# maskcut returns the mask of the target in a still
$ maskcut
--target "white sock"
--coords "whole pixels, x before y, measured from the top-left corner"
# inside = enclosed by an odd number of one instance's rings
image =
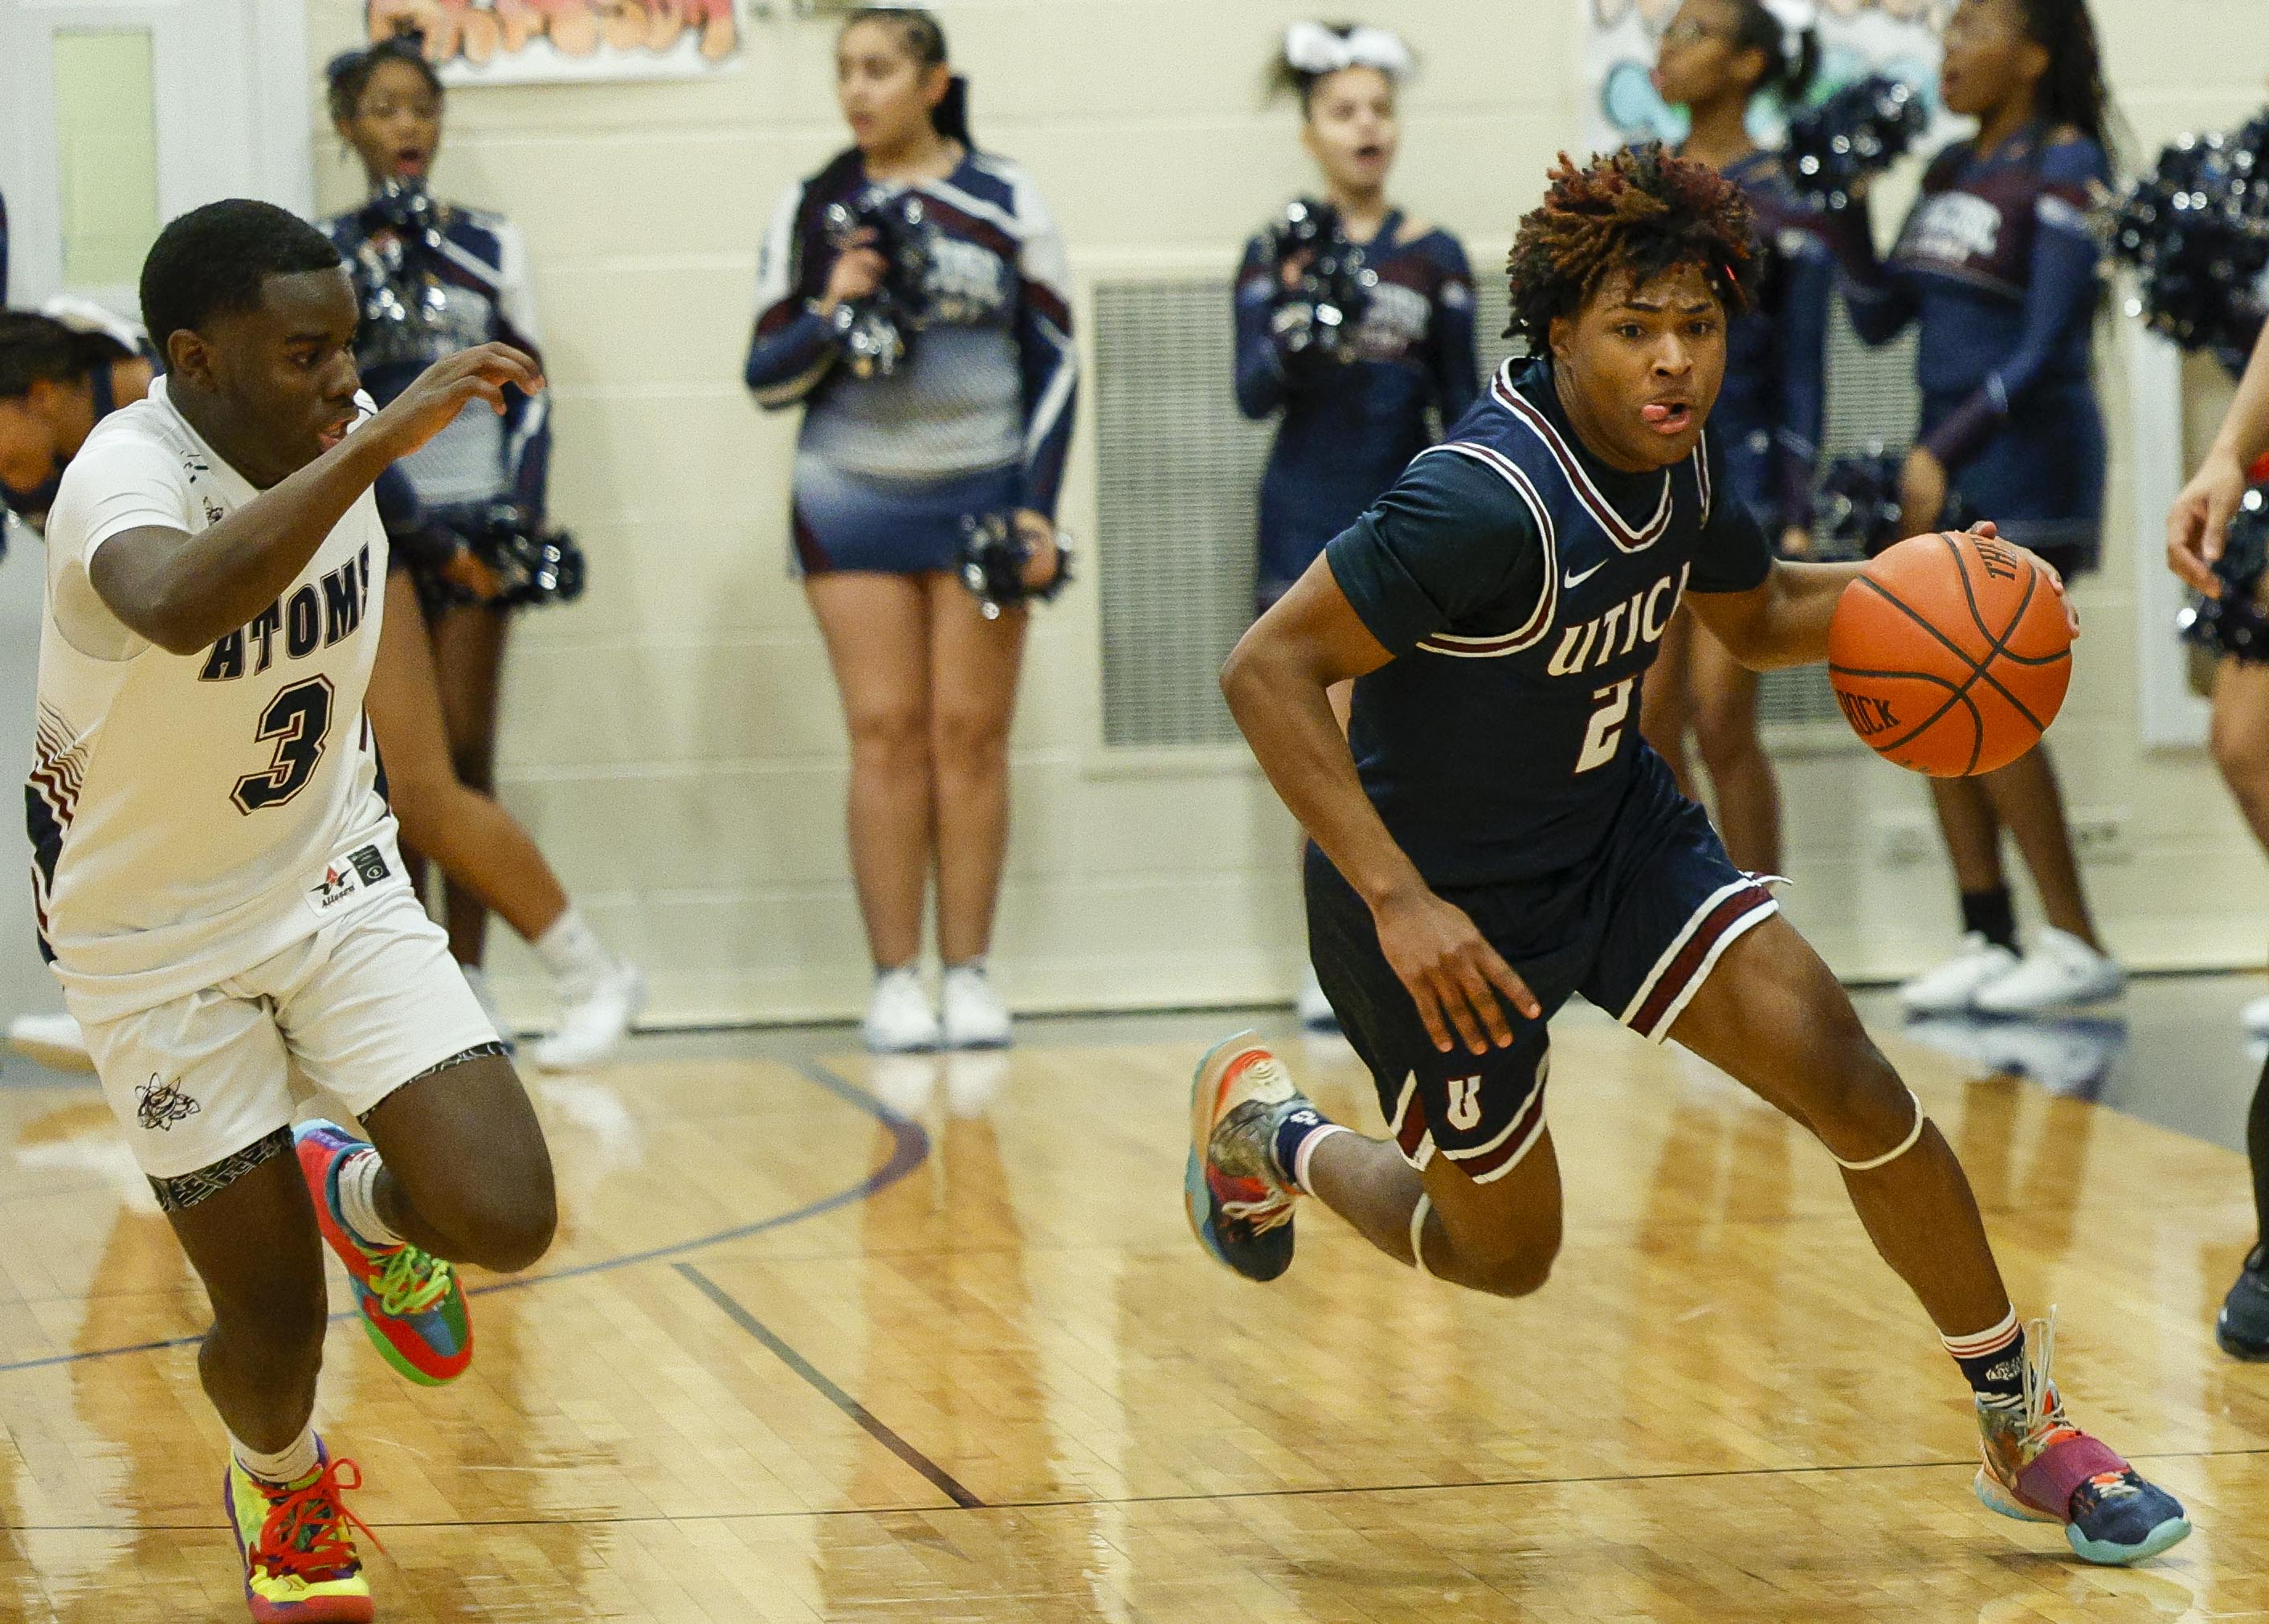
[[[987,977],[986,960],[981,956],[960,963],[943,966],[943,975],[948,978],[972,978],[982,982]]]
[[[288,1486],[313,1475],[321,1465],[316,1436],[311,1422],[286,1449],[270,1455],[255,1451],[232,1433],[229,1439],[234,1459],[251,1475],[272,1485]]]
[[[602,978],[612,967],[613,958],[572,904],[543,934],[531,943],[532,949],[556,982],[588,982]]]
[[[374,1249],[403,1244],[405,1238],[386,1224],[378,1213],[375,1199],[375,1184],[383,1164],[375,1148],[366,1148],[349,1154],[337,1170],[336,1187],[342,1214],[355,1236]]]

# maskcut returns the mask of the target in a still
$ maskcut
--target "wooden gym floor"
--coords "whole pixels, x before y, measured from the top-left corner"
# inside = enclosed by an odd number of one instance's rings
[[[2083,1025],[2026,1052],[2062,1092],[1988,1071],[2009,1040],[1880,1032],[1966,1161],[2023,1310],[2061,1304],[2058,1372],[2077,1414],[2187,1501],[2199,1532],[2167,1557],[2132,1572],[2081,1567],[2053,1531],[1991,1517],[1969,1495],[1974,1436],[1962,1390],[1920,1312],[1868,1248],[1825,1154],[1715,1073],[1583,1015],[1563,1020],[1551,1109],[1570,1195],[1566,1254],[1541,1296],[1498,1303],[1416,1280],[1311,1209],[1290,1274],[1263,1288],[1217,1270],[1187,1236],[1179,1204],[1187,1069],[1223,1016],[1032,1023],[1012,1057],[876,1065],[834,1032],[647,1039],[610,1072],[537,1086],[563,1179],[563,1240],[532,1278],[482,1284],[473,1372],[440,1392],[395,1379],[349,1321],[334,1325],[318,1422],[369,1482],[354,1502],[389,1553],[366,1552],[383,1619],[766,1620],[2162,1620],[2269,1615],[2269,1371],[2221,1356],[2209,1322],[2252,1234],[2241,1155],[2129,1113],[2145,1110],[2234,1144],[2251,1076],[2233,1022],[2244,981],[2140,984],[2121,1037]],[[238,1620],[246,1616],[217,1498],[223,1440],[194,1374],[203,1303],[90,1085],[11,1065],[0,1089],[0,1620]],[[1290,1039],[1286,1055],[1327,1108],[1375,1125],[1366,1085],[1343,1046]],[[2080,1061],[2126,1045],[2106,1077]]]

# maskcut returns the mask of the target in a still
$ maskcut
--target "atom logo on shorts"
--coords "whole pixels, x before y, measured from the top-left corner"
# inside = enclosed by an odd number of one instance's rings
[[[178,1086],[163,1081],[154,1073],[146,1083],[137,1086],[137,1118],[142,1128],[165,1132],[201,1110],[201,1104],[182,1091]]]

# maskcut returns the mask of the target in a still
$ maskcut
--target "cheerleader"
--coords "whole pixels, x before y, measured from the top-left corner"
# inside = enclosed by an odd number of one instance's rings
[[[2169,565],[2191,588],[2215,597],[2224,590],[2213,568],[2223,552],[2226,530],[2251,483],[2268,473],[2269,452],[2269,329],[2264,329],[2218,436],[2202,467],[2178,498],[2169,520]],[[2258,839],[2269,848],[2269,665],[2225,656],[2215,685],[2212,740],[2214,756]],[[2258,1218],[2257,1240],[2216,1320],[2218,1339],[2227,1353],[2250,1360],[2269,1359],[2269,1065],[2265,1066],[2250,1108],[2247,1142]],[[2258,1031],[2269,1025],[2269,1000],[2258,1000],[2246,1010],[2246,1023]]]
[[[956,573],[964,519],[1009,515],[1030,551],[1024,579],[1035,588],[1053,581],[1059,567],[1053,518],[1070,434],[1075,374],[1064,248],[1041,198],[1022,168],[973,146],[964,82],[950,72],[938,22],[917,8],[866,7],[850,12],[838,37],[837,94],[854,144],[781,197],[761,251],[758,310],[744,379],[764,407],[805,407],[794,470],[791,523],[795,562],[828,649],[850,734],[849,839],[856,886],[876,975],[862,1036],[876,1052],[1006,1045],[1011,1020],[984,971],[1008,833],[1008,734],[1028,618],[1021,606],[988,619]],[[895,270],[870,240],[831,241],[829,206],[909,194],[917,197],[930,240],[904,357],[889,366],[850,348]],[[943,975],[939,1008],[933,1008],[915,968],[932,866]]]
[[[382,474],[374,490],[389,538],[392,569],[366,703],[403,838],[439,862],[451,882],[488,900],[531,945],[554,977],[563,1017],[534,1047],[531,1058],[543,1069],[565,1069],[595,1065],[615,1048],[628,1030],[624,1001],[587,990],[635,977],[599,948],[525,830],[493,799],[466,787],[452,771],[432,654],[410,572],[422,570],[476,598],[495,594],[499,579],[456,535],[428,519],[399,468]],[[0,495],[17,516],[38,530],[62,472],[98,420],[144,396],[153,374],[136,329],[90,306],[70,306],[78,328],[42,314],[0,313]],[[70,1015],[18,1016],[8,1029],[11,1045],[52,1067],[85,1068],[84,1037]]]
[[[41,313],[0,310],[0,506],[36,534],[41,532],[63,469],[97,423],[121,405],[143,399],[155,374],[139,329],[84,301],[58,299]]]
[[[1760,245],[1755,300],[1728,332],[1726,377],[1711,420],[1722,430],[1724,488],[1745,503],[1787,557],[1810,553],[1811,495],[1825,410],[1825,343],[1835,261],[1815,232],[1816,218],[1796,196],[1778,152],[1758,146],[1747,128],[1750,107],[1761,94],[1794,107],[1808,89],[1820,60],[1815,13],[1807,0],[1686,0],[1662,36],[1655,81],[1667,103],[1687,107],[1692,123],[1680,156],[1709,164],[1741,186],[1751,204]],[[1775,873],[1781,864],[1780,799],[1776,776],[1757,733],[1758,681],[1682,609],[1674,617],[1643,693],[1642,731],[1696,800],[1685,742],[1691,731],[1713,794],[1717,822],[1734,862],[1751,872]]]
[[[587,1065],[618,1044],[645,1001],[644,978],[598,942],[515,823],[491,864],[467,831],[493,825],[493,745],[499,669],[511,614],[465,583],[475,565],[460,550],[443,545],[419,560],[398,557],[415,582],[388,582],[389,624],[421,634],[388,675],[373,676],[405,696],[405,716],[429,688],[439,702],[449,771],[425,757],[425,739],[382,744],[397,800],[412,767],[432,794],[418,794],[418,807],[454,805],[463,816],[401,816],[413,874],[446,843],[446,914],[453,953],[485,1000],[481,965],[488,908],[509,894],[508,918],[552,976],[561,1000],[560,1026],[533,1056],[541,1066]],[[416,38],[403,35],[334,59],[327,73],[334,127],[362,161],[374,196],[368,204],[324,223],[366,294],[365,319],[357,350],[366,387],[382,406],[439,357],[492,339],[537,353],[525,251],[517,232],[499,216],[435,202],[425,189],[440,141],[443,92]],[[477,405],[400,466],[418,506],[445,534],[471,528],[502,506],[530,531],[543,522],[550,439],[545,402],[512,391],[503,417]]]
[[[1945,29],[1942,96],[1948,111],[1978,120],[1978,133],[1938,156],[1888,264],[1877,262],[1862,209],[1830,217],[1852,321],[1866,341],[1882,344],[1911,322],[1918,328],[1918,373],[1923,396],[1921,439],[1906,461],[1900,497],[1910,532],[1934,529],[1950,492],[2070,578],[2097,564],[2107,446],[2089,373],[2101,248],[2088,216],[2108,194],[2107,100],[2095,26],[2084,0],[1962,0]],[[2101,947],[2088,905],[2046,746],[1979,779],[1933,779],[1939,817],[1960,889],[1966,941],[1957,956],[1902,988],[1904,1003],[1917,1013],[2023,1013],[2117,996],[2125,973]],[[2005,829],[2024,858],[2048,919],[2019,955],[2000,847]]]
[[[1445,228],[1412,219],[1388,198],[1388,181],[1400,144],[1397,92],[1415,64],[1404,42],[1382,28],[1301,23],[1291,26],[1271,75],[1273,87],[1298,100],[1304,142],[1321,180],[1324,203],[1376,280],[1352,328],[1336,351],[1319,341],[1314,307],[1302,288],[1315,251],[1287,248],[1280,228],[1265,229],[1248,241],[1235,285],[1235,389],[1239,409],[1255,421],[1282,415],[1262,477],[1258,510],[1256,612],[1265,612],[1438,435],[1465,411],[1478,393],[1473,280],[1463,245]],[[1335,1021],[1311,967],[1297,1002],[1303,1024],[1326,1030]],[[1345,727],[1352,684],[1333,690],[1334,708]]]
[[[0,543],[11,521],[41,535],[64,469],[96,424],[117,407],[143,398],[154,374],[138,329],[91,304],[57,299],[39,314],[0,309]],[[78,1024],[67,1012],[29,1012],[10,1019],[7,1041],[18,1053],[58,1070],[90,1071],[92,1066]]]

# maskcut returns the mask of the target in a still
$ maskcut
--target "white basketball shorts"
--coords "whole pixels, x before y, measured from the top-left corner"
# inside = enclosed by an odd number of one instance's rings
[[[499,1052],[498,1035],[447,950],[447,936],[405,888],[324,927],[239,976],[180,999],[114,1021],[81,1023],[108,1103],[126,1131],[140,1167],[165,1195],[168,1182],[228,1163],[288,1130],[295,1114],[290,1064],[358,1116],[413,1078],[472,1051]]]

